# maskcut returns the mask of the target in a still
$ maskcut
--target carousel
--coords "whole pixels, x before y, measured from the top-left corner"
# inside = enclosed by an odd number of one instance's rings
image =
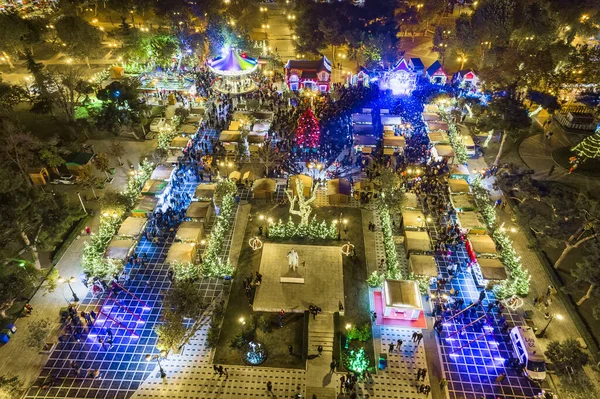
[[[208,63],[209,68],[217,77],[212,88],[219,92],[236,95],[251,92],[257,89],[257,86],[250,75],[258,69],[258,61],[247,56],[245,52],[238,51],[232,47],[222,55],[215,58]]]

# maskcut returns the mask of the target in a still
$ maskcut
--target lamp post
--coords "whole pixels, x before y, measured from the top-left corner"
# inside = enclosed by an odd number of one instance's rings
[[[261,227],[266,230],[265,227],[265,216],[261,214],[260,216],[259,214],[259,218],[261,222]]]
[[[552,315],[551,315],[550,319],[544,328],[537,336],[538,338],[542,338],[544,337],[547,330],[552,321],[556,318],[559,320],[563,320],[563,316],[560,314],[554,314]]]
[[[273,223],[273,219],[270,217],[268,218],[267,219],[266,234],[266,238],[269,238],[269,228],[272,223]]]
[[[246,323],[244,317],[240,317],[239,319],[239,323],[240,321],[241,327],[242,335],[244,335],[244,327]]]
[[[165,378],[166,377],[166,373],[162,367],[161,362],[160,364],[160,359],[166,357],[166,351],[161,351],[160,354],[156,354],[154,355],[148,354],[145,356],[145,360],[149,362],[153,360],[156,360],[157,364],[158,364],[161,378]]]
[[[82,207],[82,208],[86,214],[88,213],[85,207],[84,203],[80,194],[80,192],[77,192],[77,195],[80,201],[80,203]]]
[[[75,302],[79,302],[79,299],[72,287],[70,283],[75,281],[75,278],[73,277],[68,278],[70,279],[66,279],[62,277],[61,277],[57,280],[61,283],[65,283],[66,282],[72,294],[74,303]]]
[[[348,337],[349,332],[352,327],[352,324],[348,323],[345,325],[346,333],[346,338],[345,345],[345,349],[348,349],[349,345],[349,341],[350,341]]]
[[[467,58],[463,56],[459,57],[457,59],[458,62],[461,62],[461,69],[460,67],[461,71],[464,67],[464,65],[467,60]]]

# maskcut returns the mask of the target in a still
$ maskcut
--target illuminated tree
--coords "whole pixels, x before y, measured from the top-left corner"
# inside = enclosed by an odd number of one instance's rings
[[[571,149],[580,158],[582,162],[588,159],[593,158],[600,158],[600,129],[597,129],[595,134],[588,136],[582,141]]]
[[[301,147],[312,148],[318,148],[320,141],[320,132],[319,121],[315,116],[311,108],[309,108],[299,117],[298,125],[295,132],[297,144]]]
[[[308,226],[309,222],[309,218],[312,211],[311,203],[315,201],[316,197],[316,190],[314,186],[311,192],[310,197],[308,199],[304,197],[304,184],[301,178],[296,178],[296,192],[295,196],[292,189],[286,190],[286,194],[288,198],[290,205],[289,213],[296,215],[301,217],[301,221],[299,226]],[[295,209],[296,201],[298,204],[298,210]]]

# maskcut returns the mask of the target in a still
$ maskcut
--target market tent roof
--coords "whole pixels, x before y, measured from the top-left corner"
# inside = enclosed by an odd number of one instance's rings
[[[242,181],[250,180],[254,180],[254,178],[255,176],[253,171],[249,170],[248,170],[242,174]]]
[[[419,251],[426,252],[431,250],[430,238],[428,233],[424,231],[404,231],[405,239],[405,249],[407,252],[414,251]]]
[[[133,217],[130,216],[124,220],[119,229],[116,236],[123,237],[131,237],[136,238],[142,233],[147,222],[147,218]]]
[[[254,123],[252,130],[252,131],[257,132],[267,132],[270,128],[271,124],[272,123],[264,121],[266,122],[258,122]]]
[[[241,122],[236,120],[234,120],[230,122],[228,129],[230,131],[239,131],[241,126]]]
[[[374,192],[375,190],[375,186],[373,182],[370,182],[366,180],[361,180],[361,181],[354,183],[353,190],[356,192]]]
[[[105,253],[106,258],[125,261],[128,256],[133,248],[137,243],[137,241],[132,239],[121,239],[114,237],[110,242]]]
[[[188,243],[174,242],[170,247],[167,255],[166,262],[168,264],[176,262],[189,263],[194,263],[196,251],[196,247],[194,243]]]
[[[232,171],[229,175],[229,179],[231,180],[238,181],[241,179],[241,173],[238,171]]]
[[[402,136],[387,136],[383,138],[383,143],[384,147],[392,147],[397,148],[395,147],[404,148],[406,145],[406,141],[404,137]]]
[[[154,170],[150,178],[151,179],[158,180],[162,180],[166,181],[170,180],[172,174],[175,168],[173,166],[159,165],[154,169]]]
[[[84,166],[88,164],[95,156],[95,154],[93,153],[75,152],[76,153],[72,153],[66,157],[65,162],[67,165],[78,166]]]
[[[411,254],[409,260],[409,270],[416,275],[424,276],[437,277],[438,273],[437,265],[434,257],[429,255]]]
[[[489,235],[485,234],[478,235],[468,234],[468,239],[474,252],[478,255],[496,255],[497,253],[495,242],[493,240]]]
[[[248,143],[261,143],[265,142],[266,138],[266,132],[250,132],[247,137]]]
[[[405,201],[403,207],[405,209],[414,209],[418,207],[418,201],[416,193],[408,192],[406,193],[405,194]]]
[[[216,184],[199,184],[196,188],[195,192],[194,193],[194,198],[201,198],[212,199],[214,196],[216,189]]]
[[[343,178],[338,178],[336,179],[332,179],[327,182],[327,187],[328,195],[340,194],[350,196],[351,192],[351,186],[348,180]]]
[[[432,144],[436,144],[440,143],[445,144],[449,143],[449,138],[447,133],[442,131],[434,131],[428,133],[429,139]]]
[[[423,309],[422,299],[417,282],[412,280],[386,280],[384,282],[384,295],[386,307],[401,308],[408,308]]]
[[[427,112],[423,112],[422,115],[424,121],[427,122],[433,121],[433,122],[437,121],[441,121],[441,117],[436,113]]]
[[[353,125],[352,130],[353,128],[354,137],[357,137],[357,135],[362,136],[373,136],[375,132],[373,126],[371,125]]]
[[[149,179],[145,184],[141,192],[142,195],[151,195],[158,196],[163,193],[168,184],[168,183],[162,180]]]
[[[454,157],[455,155],[454,151],[452,147],[453,146],[442,144],[435,144],[434,148],[438,156],[443,157]]]
[[[477,262],[479,265],[483,278],[489,280],[506,280],[508,276],[505,268],[503,264],[499,259],[495,258],[478,258]]]
[[[477,207],[474,201],[472,194],[466,193],[460,194],[454,194],[450,196],[450,200],[452,204],[454,209],[460,212],[463,211],[473,211],[477,209]]]
[[[461,227],[465,229],[469,229],[481,231],[482,230],[486,230],[485,224],[481,221],[478,213],[473,211],[465,212],[457,213],[457,218],[459,223]]]
[[[451,164],[449,168],[450,173],[451,177],[453,175],[458,175],[467,177],[470,176],[470,171],[469,173],[468,167],[463,164]]]
[[[143,196],[137,203],[132,211],[132,215],[142,214],[139,216],[145,216],[149,213],[152,213],[158,203],[159,199],[157,197],[149,196]]]
[[[294,195],[297,195],[296,186],[296,180],[299,179],[303,182],[304,185],[303,194],[305,197],[309,197],[311,193],[313,184],[313,179],[306,175],[294,175],[289,178],[288,188],[292,188],[291,189]]]
[[[416,228],[424,227],[425,219],[423,212],[416,210],[403,210],[401,214],[402,216],[402,223],[404,227],[418,227]]]
[[[219,137],[219,141],[224,142],[237,142],[241,140],[241,134],[239,131],[235,131],[225,130],[226,131],[222,131]]]
[[[212,203],[203,201],[195,201],[190,204],[187,210],[186,214],[186,218],[197,219],[203,219],[202,221],[206,222],[212,214]]]
[[[267,195],[276,191],[276,182],[274,179],[266,178],[255,180],[252,187],[252,191],[257,198],[263,198]]]
[[[272,111],[260,110],[261,111],[256,111],[252,112],[252,115],[258,120],[273,120],[274,114]]]
[[[352,123],[365,124],[372,124],[372,116],[371,114],[359,113],[356,113],[352,114]]]
[[[462,179],[448,179],[449,189],[450,189],[450,193],[456,194],[457,193],[470,193],[470,188],[468,182]]]
[[[377,139],[375,136],[369,135],[354,135],[353,137],[354,145],[357,146],[373,146],[377,145]]]
[[[178,136],[173,139],[170,144],[170,148],[186,148],[190,140],[189,137],[183,136]]]
[[[200,222],[184,221],[179,226],[176,233],[176,240],[183,242],[192,243],[198,243],[202,239],[204,231],[204,224]]]
[[[198,122],[200,122],[203,118],[202,114],[204,114],[204,110],[200,110],[202,111],[202,113],[201,115],[200,113],[196,114],[189,114],[186,118],[184,122],[184,123],[189,124],[196,124],[197,127]]]
[[[427,130],[430,131],[448,131],[449,127],[447,123],[445,122],[428,121],[427,123],[426,121]]]
[[[424,112],[427,113],[436,113],[439,111],[439,107],[434,103],[429,103],[424,106]]]
[[[462,141],[464,145],[468,147],[472,147],[476,145],[475,144],[473,138],[470,136],[464,135],[460,137],[462,137]]]
[[[180,149],[176,149],[178,150],[170,150],[173,152],[170,152],[166,161],[166,163],[171,164],[175,164],[179,162],[179,158],[183,157],[184,155],[183,151]]]
[[[209,63],[209,68],[217,75],[222,75],[232,76],[249,74],[255,71],[258,67],[258,61],[245,55],[245,53],[239,53],[232,47],[227,52],[212,59]]]
[[[403,123],[403,121],[402,117],[395,115],[381,115],[381,124],[384,125],[398,125]]]
[[[183,124],[178,130],[186,134],[195,134],[198,129],[198,126],[194,124],[185,123],[187,124]]]

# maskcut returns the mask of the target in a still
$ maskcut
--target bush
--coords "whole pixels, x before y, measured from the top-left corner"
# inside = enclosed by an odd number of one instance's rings
[[[242,333],[239,333],[231,340],[230,345],[232,348],[241,349],[243,346],[245,342],[244,335],[243,337]]]
[[[371,336],[371,327],[368,322],[359,329],[355,326],[354,326],[348,330],[347,336],[348,340],[353,340],[357,339],[361,342],[366,342]]]
[[[41,349],[44,345],[52,327],[52,323],[50,319],[44,318],[31,323],[28,330],[28,334],[26,340],[28,346],[34,349]]]
[[[257,328],[263,332],[263,333],[267,333],[270,332],[271,328],[271,321],[268,316],[262,315],[257,319],[256,324]]]
[[[219,339],[220,331],[219,325],[212,322],[211,323],[209,329],[207,333],[206,344],[208,348],[215,348],[218,344]]]

